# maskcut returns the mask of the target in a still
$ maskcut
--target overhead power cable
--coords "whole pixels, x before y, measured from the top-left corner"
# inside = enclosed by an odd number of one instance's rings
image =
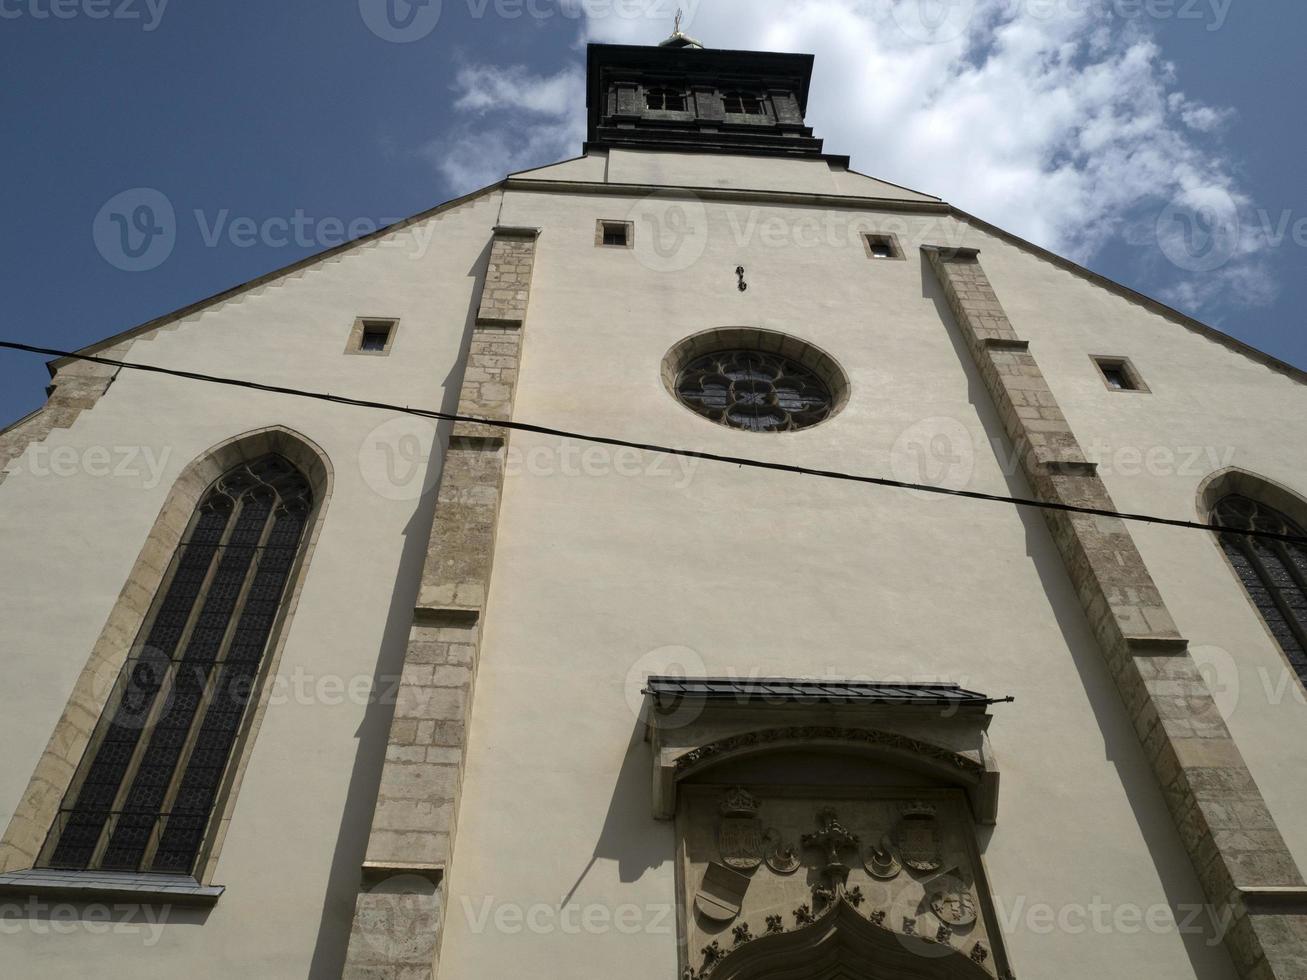
[[[1230,528],[1214,524],[1138,514],[902,481],[898,480],[658,445],[513,421],[505,421],[411,407],[161,367],[0,340],[0,349],[71,359],[200,382],[304,398],[335,404],[408,415],[440,421],[469,423],[513,431],[521,431],[653,453],[724,463],[743,467],[1005,504],[1032,509],[1114,518],[1130,522],[1182,528],[1271,540],[1307,546],[1306,537],[1255,529]]]

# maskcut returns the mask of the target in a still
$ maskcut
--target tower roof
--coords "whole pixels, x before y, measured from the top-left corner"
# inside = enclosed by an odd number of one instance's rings
[[[690,48],[704,50],[704,45],[696,39],[690,37],[677,29],[669,38],[659,43],[659,47],[668,48]]]
[[[679,31],[659,46],[589,45],[587,94],[589,114],[588,148],[619,147],[813,157],[822,155],[822,143],[804,121],[813,67],[813,56],[804,54],[708,49]]]

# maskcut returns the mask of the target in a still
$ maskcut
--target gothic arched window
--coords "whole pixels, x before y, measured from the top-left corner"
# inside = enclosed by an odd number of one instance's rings
[[[729,114],[762,115],[764,111],[761,101],[756,95],[736,91],[724,93],[725,112]]]
[[[683,91],[666,87],[654,87],[647,90],[646,97],[647,105],[650,110],[665,111],[685,111],[686,98]]]
[[[1286,542],[1237,534],[1220,534],[1220,542],[1249,595],[1302,681],[1307,684],[1307,547]],[[1214,509],[1214,523],[1233,529],[1255,530],[1307,537],[1302,528],[1282,513],[1249,497],[1235,494],[1223,498]]]
[[[307,478],[283,456],[270,454],[229,470],[204,492],[126,663],[98,728],[46,843],[43,864],[62,869],[191,874],[209,836],[210,825],[237,745],[261,686],[265,653],[283,608],[288,585],[305,543],[305,531],[313,506],[313,493]]]

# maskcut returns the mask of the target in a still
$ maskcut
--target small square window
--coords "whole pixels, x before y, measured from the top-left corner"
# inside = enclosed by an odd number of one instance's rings
[[[895,236],[890,234],[868,233],[863,236],[864,246],[868,257],[874,260],[889,260],[900,259],[904,257]]]
[[[1118,390],[1128,390],[1133,387],[1130,383],[1128,376],[1123,367],[1118,365],[1104,365],[1103,370],[1104,376],[1110,388]]]
[[[634,227],[631,222],[601,220],[597,223],[596,238],[596,245],[618,248],[632,248]]]
[[[1113,357],[1093,357],[1094,361],[1099,370],[1105,384],[1111,391],[1132,392],[1148,392],[1149,390],[1132,364],[1127,358]]]
[[[384,351],[388,346],[390,334],[390,326],[386,324],[376,324],[372,325],[365,325],[361,341],[360,348],[365,351]]]
[[[386,319],[361,318],[356,320],[345,353],[380,355],[387,355],[393,346],[398,324],[398,320]]]

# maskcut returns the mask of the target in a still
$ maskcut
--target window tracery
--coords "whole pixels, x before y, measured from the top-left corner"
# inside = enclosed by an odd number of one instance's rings
[[[97,735],[50,833],[45,864],[51,868],[191,874],[202,849],[231,758],[258,690],[264,655],[280,612],[314,503],[309,481],[284,456],[270,454],[232,468],[205,492],[162,585],[153,610],[125,664]]]

